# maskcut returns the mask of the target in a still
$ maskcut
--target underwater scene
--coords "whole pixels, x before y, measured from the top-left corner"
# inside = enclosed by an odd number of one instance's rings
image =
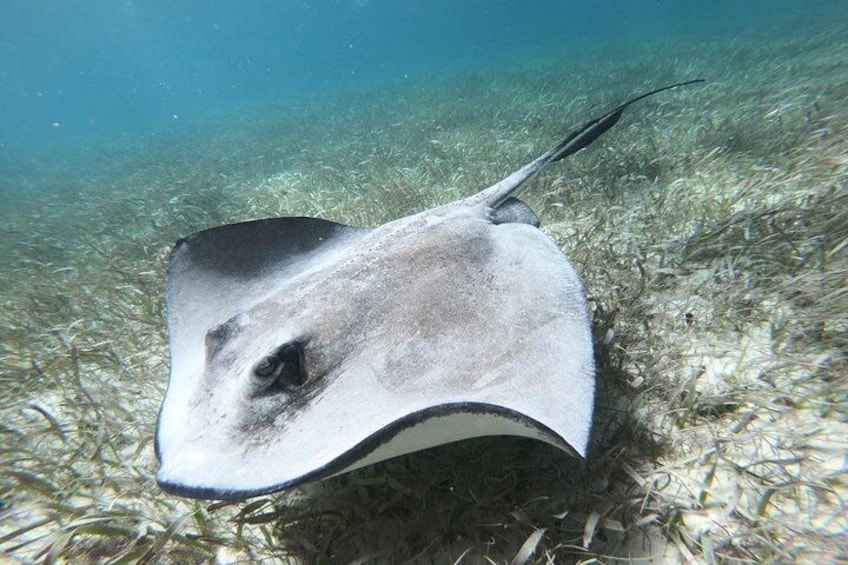
[[[837,563],[848,559],[848,14],[844,0],[592,0],[302,0],[208,1],[4,0],[0,11],[0,562],[15,564],[604,563]],[[372,373],[337,386],[314,375]],[[268,447],[303,427],[284,457]],[[401,343],[410,356],[389,359],[386,343]],[[434,394],[447,373],[455,382],[445,394]],[[619,106],[641,95],[678,83],[687,84]]]

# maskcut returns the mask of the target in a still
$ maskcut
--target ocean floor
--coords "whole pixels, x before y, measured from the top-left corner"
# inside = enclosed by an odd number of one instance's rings
[[[659,45],[629,55],[599,52],[575,60],[555,57],[375,91],[355,91],[295,108],[258,109],[194,134],[111,152],[94,168],[53,161],[49,170],[3,185],[0,353],[0,552],[17,563],[390,563],[825,563],[848,559],[848,364],[848,43],[843,33],[825,31],[801,39],[779,36],[774,41]],[[576,264],[589,292],[597,350],[599,393],[590,457],[583,463],[529,440],[494,438],[469,441],[410,455],[285,493],[238,503],[196,502],[166,495],[156,487],[152,436],[168,373],[166,330],[162,316],[163,268],[176,239],[217,224],[281,215],[306,215],[368,227],[471,194],[529,161],[567,132],[642,90],[699,76],[709,82],[642,101],[593,147],[549,168],[520,195],[539,214],[544,229]]]

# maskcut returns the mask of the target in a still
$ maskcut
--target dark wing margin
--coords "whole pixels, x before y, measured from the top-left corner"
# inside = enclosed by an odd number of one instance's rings
[[[285,217],[259,220],[222,226],[202,231],[179,241],[172,250],[166,271],[165,294],[172,357],[184,354],[184,347],[175,347],[186,339],[197,339],[196,332],[204,332],[245,310],[294,277],[331,256],[336,251],[363,238],[370,230],[319,219],[300,217]]]
[[[195,271],[227,277],[250,279],[282,264],[292,264],[353,234],[364,234],[367,230],[325,220],[305,217],[285,217],[258,220],[221,226],[205,230],[178,241],[171,253],[165,277],[169,282],[189,271]]]
[[[325,465],[314,469],[305,474],[288,480],[254,489],[235,489],[199,487],[156,479],[161,489],[169,493],[179,496],[210,500],[226,500],[237,501],[297,486],[310,481],[319,480],[342,473],[357,466],[357,462],[405,431],[411,431],[432,419],[449,417],[456,414],[481,415],[490,415],[506,420],[511,420],[527,428],[534,430],[548,442],[576,458],[582,458],[557,432],[520,412],[493,404],[474,402],[455,402],[436,405],[407,415],[378,430]],[[478,435],[473,437],[486,437],[486,435]]]

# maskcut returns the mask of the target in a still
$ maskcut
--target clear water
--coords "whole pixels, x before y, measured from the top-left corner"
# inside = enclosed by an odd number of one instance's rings
[[[627,51],[659,39],[679,38],[681,45],[710,38],[727,41],[806,21],[814,26],[817,18],[845,6],[839,2],[806,2],[782,0],[715,1],[598,0],[587,2],[552,0],[434,0],[206,1],[123,1],[5,0],[0,7],[0,162],[7,177],[15,171],[48,167],[56,159],[85,156],[99,158],[101,151],[182,130],[200,122],[224,125],[246,109],[268,105],[278,111],[305,99],[314,100],[346,89],[409,81],[422,81],[453,72],[548,56],[573,57],[599,49]]]

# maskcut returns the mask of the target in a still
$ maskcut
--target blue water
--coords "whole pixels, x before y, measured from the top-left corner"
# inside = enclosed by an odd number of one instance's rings
[[[44,167],[64,156],[92,154],[198,124],[222,122],[244,110],[272,103],[277,109],[351,88],[427,78],[446,73],[518,61],[547,51],[576,56],[606,44],[625,50],[659,38],[732,38],[752,34],[802,18],[816,2],[788,1],[570,0],[269,0],[237,1],[2,0],[0,7],[0,163],[5,174],[30,165]]]

